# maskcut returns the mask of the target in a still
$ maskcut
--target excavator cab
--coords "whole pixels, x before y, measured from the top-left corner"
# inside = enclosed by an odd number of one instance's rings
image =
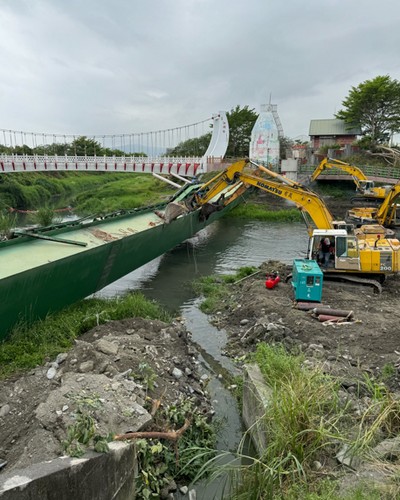
[[[360,254],[357,239],[354,235],[350,235],[343,229],[335,230],[315,230],[310,238],[308,254],[310,259],[317,261],[319,265],[327,270],[347,270],[356,271],[360,270]],[[329,238],[330,244],[330,252],[329,259],[325,260],[321,252],[321,247],[325,238]]]
[[[356,237],[351,235],[345,236],[339,236],[336,238],[335,253],[335,269],[342,270],[352,270],[356,271],[360,270],[360,254]]]
[[[375,187],[374,182],[375,181],[369,180],[359,180],[357,184],[357,191],[358,191],[363,194],[373,193],[374,187]]]

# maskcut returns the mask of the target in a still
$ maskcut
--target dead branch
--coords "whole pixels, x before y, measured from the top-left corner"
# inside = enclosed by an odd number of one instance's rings
[[[114,440],[119,441],[119,440],[134,439],[165,439],[173,441],[177,441],[187,429],[191,423],[191,419],[186,419],[184,424],[178,431],[160,432],[155,431],[141,432],[134,432],[123,434],[118,434],[114,436]]]
[[[395,167],[400,164],[400,153],[399,149],[396,148],[380,145],[377,148],[381,151],[377,152],[370,152],[371,156],[376,156],[383,159],[384,161],[390,165],[390,166]]]
[[[151,416],[154,417],[157,411],[161,405],[161,402],[166,392],[166,387],[159,399],[153,400],[152,401],[152,407],[150,413]]]

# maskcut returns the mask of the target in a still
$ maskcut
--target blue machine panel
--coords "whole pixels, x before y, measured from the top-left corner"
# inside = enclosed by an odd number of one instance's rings
[[[320,302],[322,297],[323,279],[323,273],[315,260],[299,259],[295,259],[293,263],[292,284],[294,290],[295,300],[313,301]]]

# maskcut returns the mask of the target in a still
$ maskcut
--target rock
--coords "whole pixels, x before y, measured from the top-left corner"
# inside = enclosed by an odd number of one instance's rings
[[[322,466],[321,462],[320,462],[316,460],[312,464],[312,469],[315,471],[319,471],[322,467]]]
[[[94,366],[94,362],[91,360],[83,362],[79,366],[79,372],[83,373],[87,373],[93,370]]]
[[[9,413],[11,409],[9,404],[4,404],[0,409],[0,418],[3,417],[4,417]]]
[[[63,352],[65,353],[60,353],[57,355],[56,362],[58,365],[62,363],[67,359],[68,355],[68,353],[67,353]]]
[[[183,373],[179,368],[175,367],[174,368],[172,371],[172,376],[176,378],[177,379],[178,379],[182,378],[183,374]]]
[[[189,500],[196,500],[197,497],[196,490],[195,491],[194,489],[189,491]]]
[[[160,498],[163,499],[169,499],[169,498],[173,499],[174,497],[175,496],[171,493],[169,492],[175,491],[177,490],[177,486],[174,480],[172,480],[169,484],[164,487],[160,492]]]
[[[336,455],[336,460],[337,458],[338,462],[351,468],[355,470],[360,466],[361,462],[360,458],[354,455],[351,449],[346,443]]]
[[[116,355],[118,352],[118,345],[115,344],[104,339],[100,339],[100,340],[96,342],[97,349],[101,352],[108,355]]]
[[[397,461],[400,457],[400,437],[394,437],[396,438],[387,439],[378,444],[372,451],[373,456],[380,460],[389,460],[392,462]]]
[[[65,440],[67,429],[75,423],[78,408],[92,413],[95,420],[96,432],[103,435],[150,429],[151,416],[145,409],[147,396],[157,399],[163,397],[163,405],[174,404],[178,401],[190,397],[203,409],[205,415],[209,416],[210,401],[199,388],[199,372],[198,352],[194,345],[188,345],[185,335],[179,337],[178,332],[186,330],[179,325],[166,326],[140,318],[129,318],[122,321],[109,322],[85,333],[73,346],[66,357],[62,352],[48,360],[48,364],[32,371],[28,381],[23,377],[5,382],[1,392],[0,407],[1,412],[10,411],[0,422],[3,431],[0,437],[0,456],[8,461],[7,469],[55,458],[60,454],[60,442]],[[157,382],[151,390],[144,390],[146,372],[142,370],[144,365],[148,366],[150,376],[157,375]],[[44,380],[50,367],[57,370],[53,380]],[[143,385],[134,382],[132,374],[141,379]],[[11,406],[11,411],[1,407],[8,402]],[[62,379],[54,383],[63,369]],[[193,388],[186,383],[188,376]],[[127,334],[128,329],[136,333]],[[168,499],[172,492],[168,491]]]
[[[52,367],[49,368],[46,374],[47,379],[51,380],[55,377],[57,372],[56,368],[52,366]]]
[[[188,488],[187,486],[183,486],[179,488],[179,491],[184,495],[186,495],[188,492]]]

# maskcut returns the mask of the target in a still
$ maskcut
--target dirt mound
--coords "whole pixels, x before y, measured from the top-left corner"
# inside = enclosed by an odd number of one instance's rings
[[[354,321],[340,324],[321,323],[309,312],[296,309],[292,285],[283,279],[292,271],[287,266],[275,261],[270,261],[261,266],[262,272],[237,284],[232,287],[232,301],[236,304],[233,309],[219,311],[212,321],[226,329],[230,340],[226,350],[233,356],[240,356],[244,353],[253,350],[256,343],[263,341],[281,342],[290,348],[295,348],[313,357],[326,360],[332,373],[360,378],[366,372],[378,375],[387,366],[397,367],[399,363],[400,353],[399,323],[400,319],[400,277],[388,277],[380,294],[376,294],[371,287],[346,283],[325,281],[323,286],[322,303],[332,308],[353,311]],[[265,288],[265,275],[273,271],[278,271],[282,279],[278,286],[270,290]],[[398,390],[400,379],[397,372],[390,380],[391,389]]]
[[[0,458],[8,462],[3,471],[8,471],[62,455],[62,442],[66,437],[68,427],[74,423],[80,407],[84,404],[91,409],[96,423],[96,432],[103,435],[122,433],[144,429],[152,419],[148,411],[147,398],[159,399],[166,405],[176,402],[181,398],[195,397],[197,403],[205,413],[210,409],[197,371],[196,352],[190,345],[187,332],[179,321],[169,325],[162,322],[134,318],[126,320],[110,322],[97,327],[80,337],[68,353],[60,353],[57,358],[19,377],[15,377],[2,382],[2,390],[0,396]]]

